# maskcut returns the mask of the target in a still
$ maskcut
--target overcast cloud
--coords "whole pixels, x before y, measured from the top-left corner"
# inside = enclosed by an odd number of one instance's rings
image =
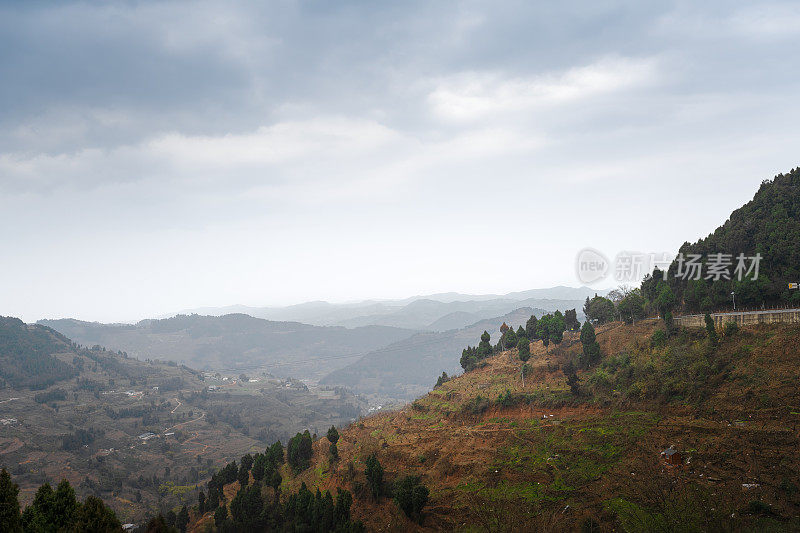
[[[449,291],[498,293],[559,284],[578,285],[572,263],[579,249],[590,245],[612,256],[622,250],[675,252],[682,242],[705,236],[757,190],[760,181],[799,164],[800,8],[796,3],[708,2],[371,2],[271,2],[256,8],[251,2],[140,2],[12,2],[0,4],[0,312],[30,320],[68,316],[97,320],[133,320],[188,307],[231,304],[272,305],[319,299],[338,301]]]

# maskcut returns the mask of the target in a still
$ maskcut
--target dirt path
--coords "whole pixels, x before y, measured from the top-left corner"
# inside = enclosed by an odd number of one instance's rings
[[[173,398],[173,400],[177,402],[178,405],[170,412],[170,414],[174,414],[175,412],[182,404],[177,398]]]
[[[164,433],[168,432],[174,429],[182,427],[186,425],[200,420],[204,418],[205,416],[205,412],[198,417],[194,419],[174,425],[171,427],[164,430]]]

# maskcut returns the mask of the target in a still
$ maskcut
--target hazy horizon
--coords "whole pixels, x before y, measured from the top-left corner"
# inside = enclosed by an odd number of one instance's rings
[[[168,310],[151,315],[121,319],[105,320],[101,318],[84,317],[75,315],[30,317],[16,316],[29,324],[42,320],[73,319],[90,322],[133,324],[142,320],[151,319],[169,318],[181,314],[206,310],[220,310],[240,307],[252,309],[268,308],[279,309],[306,304],[321,303],[336,305],[354,305],[371,302],[382,303],[403,302],[407,300],[416,300],[444,294],[459,294],[463,296],[477,297],[494,296],[501,297],[516,292],[522,292],[530,290],[543,290],[563,288],[574,289],[589,288],[599,294],[604,294],[614,287],[592,287],[576,285],[572,286],[560,285],[551,287],[534,287],[509,291],[505,293],[465,293],[461,291],[438,291],[434,293],[409,295],[385,298],[375,297],[361,299],[336,301],[324,300],[306,300],[284,304],[258,303],[251,305],[239,303],[224,303],[217,305],[201,305]]]
[[[189,308],[231,305],[285,305],[314,300],[337,302],[447,292],[503,294],[532,287],[577,286],[574,258],[586,246],[612,256],[624,250],[676,253],[679,245],[708,235],[757,191],[761,181],[798,165],[798,57],[800,5],[784,2],[644,5],[636,2],[558,4],[402,3],[156,3],[131,3],[6,3],[0,6],[0,97],[6,104],[0,115],[0,314],[27,319],[70,317],[108,322],[137,320]]]

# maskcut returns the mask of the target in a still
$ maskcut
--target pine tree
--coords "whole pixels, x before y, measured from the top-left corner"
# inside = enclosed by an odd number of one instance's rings
[[[537,333],[536,335],[538,318],[534,315],[531,316],[526,323],[526,335],[530,341],[537,340]]]
[[[339,439],[339,434],[335,426],[331,426],[327,432],[326,436],[329,441],[331,444],[336,445]]]
[[[374,454],[367,458],[365,473],[373,497],[376,501],[381,497],[383,486],[383,477],[384,471],[382,466]]]
[[[519,356],[520,360],[524,362],[528,361],[530,357],[530,344],[527,338],[522,337],[518,342],[517,349],[518,347]]]
[[[590,322],[586,321],[582,327],[580,339],[582,344],[583,352],[583,356],[582,361],[583,365],[587,367],[598,362],[601,356],[599,344],[596,341],[596,336],[594,328]]]
[[[490,335],[485,330],[481,336],[481,340],[477,348],[477,352],[476,354],[478,359],[482,359],[488,357],[492,352],[492,347],[490,343]]]
[[[176,518],[176,527],[183,533],[185,533],[189,520],[188,508],[185,504],[181,509]]]
[[[20,533],[22,529],[20,506],[18,498],[19,489],[17,485],[11,481],[11,477],[4,467],[0,472],[0,531],[12,533]]]

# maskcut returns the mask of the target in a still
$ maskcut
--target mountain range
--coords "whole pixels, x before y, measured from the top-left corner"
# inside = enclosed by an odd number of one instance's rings
[[[606,290],[597,290],[586,287],[558,287],[535,289],[504,294],[471,295],[451,292],[420,296],[399,300],[371,300],[337,304],[321,301],[308,302],[284,307],[251,307],[239,305],[223,307],[207,307],[183,310],[179,314],[195,314],[212,316],[239,313],[275,321],[295,321],[313,325],[355,327],[371,325],[379,325],[421,330],[443,331],[465,327],[480,320],[503,315],[521,307],[531,307],[551,311],[582,306],[585,298],[598,294],[606,294]]]

